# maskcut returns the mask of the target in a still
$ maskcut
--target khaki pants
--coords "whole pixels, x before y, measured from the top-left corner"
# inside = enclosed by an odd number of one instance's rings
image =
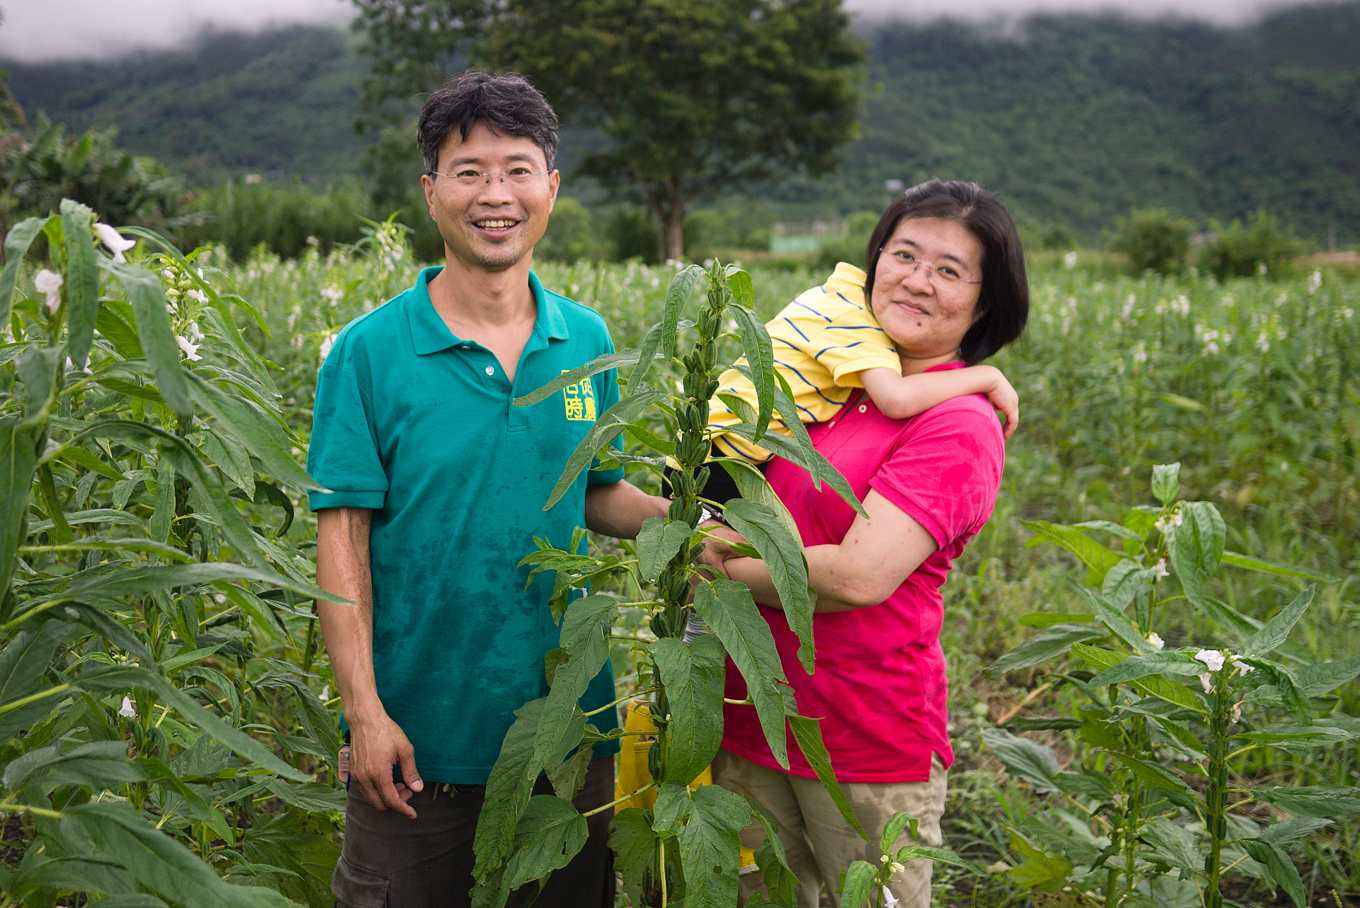
[[[849,828],[820,782],[765,768],[721,750],[712,765],[716,782],[763,805],[773,817],[792,869],[799,881],[797,908],[818,908],[820,891],[824,886],[839,908],[839,884],[846,867],[857,858],[878,864],[877,837],[890,817],[903,810],[918,819],[920,842],[933,846],[942,846],[940,823],[944,808],[948,771],[933,757],[930,781],[917,783],[845,783],[841,785],[862,824],[875,840],[868,844]],[[928,908],[930,902],[931,861],[917,860],[908,862],[904,871],[894,876],[889,887],[900,908]],[[742,832],[742,845],[755,849],[764,838],[763,826],[753,825]],[[763,889],[758,871],[742,874],[742,892],[747,897]],[[910,843],[906,834],[893,847]]]

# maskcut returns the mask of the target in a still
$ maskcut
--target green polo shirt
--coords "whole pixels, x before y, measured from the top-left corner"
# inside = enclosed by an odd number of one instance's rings
[[[528,277],[538,316],[511,383],[493,353],[476,342],[455,337],[434,309],[426,285],[442,268],[424,268],[413,287],[343,328],[319,371],[308,467],[315,481],[329,491],[309,493],[311,508],[354,507],[373,510],[370,544],[373,593],[374,661],[378,693],[386,710],[412,741],[420,775],[428,782],[484,784],[517,707],[547,693],[543,656],[558,645],[559,633],[550,613],[551,575],[538,575],[526,588],[527,571],[516,565],[540,536],[561,547],[569,547],[574,529],[583,525],[586,486],[618,482],[622,469],[584,473],[550,512],[541,510],[572,451],[619,394],[613,371],[599,374],[529,407],[514,407],[512,400],[614,348],[605,324],[595,311],[545,289],[533,273]],[[607,704],[615,698],[612,673],[606,664],[581,701],[585,711]],[[612,709],[591,719],[602,731],[617,727]]]

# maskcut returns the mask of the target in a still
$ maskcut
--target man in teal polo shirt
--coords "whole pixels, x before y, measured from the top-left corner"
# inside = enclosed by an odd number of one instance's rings
[[[548,512],[541,509],[572,451],[619,394],[612,370],[577,383],[531,407],[516,407],[513,399],[614,348],[605,325],[594,311],[545,289],[530,269],[533,247],[544,233],[557,191],[557,118],[541,94],[521,77],[465,72],[432,95],[421,112],[419,135],[427,172],[421,177],[428,208],[445,242],[445,265],[421,270],[412,287],[342,330],[320,370],[309,459],[310,474],[327,490],[309,496],[318,517],[318,584],[356,605],[317,604],[352,743],[344,848],[332,884],[339,905],[452,906],[467,904],[473,861],[472,842],[482,789],[517,707],[546,693],[543,656],[557,645],[558,633],[547,606],[552,583],[541,575],[528,585],[518,561],[534,548],[534,536],[566,547],[579,526],[618,536],[634,536],[646,517],[664,515],[667,503],[622,481],[621,469],[592,469]],[[614,890],[605,811],[591,818],[590,842],[574,862],[554,877],[537,904],[612,907]],[[578,805],[586,810],[612,800],[612,747],[598,748]],[[607,666],[581,701],[585,711],[607,705],[616,697]],[[612,709],[593,718],[604,731],[615,726]]]

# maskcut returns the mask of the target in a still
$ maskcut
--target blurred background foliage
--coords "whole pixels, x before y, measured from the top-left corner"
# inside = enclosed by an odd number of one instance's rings
[[[807,234],[822,249],[855,232],[846,221],[855,211],[878,211],[896,188],[932,176],[973,178],[999,192],[1023,224],[1030,247],[1065,248],[1108,243],[1131,211],[1158,208],[1253,251],[1243,267],[1238,254],[1212,257],[1212,269],[1226,274],[1279,254],[1245,238],[1259,210],[1277,235],[1295,235],[1311,248],[1343,248],[1360,241],[1360,147],[1353,139],[1360,131],[1360,3],[1336,1],[1277,10],[1251,25],[1229,28],[1188,20],[1137,21],[1109,16],[1034,16],[1006,32],[954,21],[856,23],[865,58],[859,89],[858,134],[835,154],[835,169],[762,181],[734,180],[713,199],[687,212],[685,254],[690,260],[733,249],[769,252],[775,232]],[[64,192],[106,210],[76,172],[85,133],[93,129],[100,171],[116,174],[124,151],[146,207],[125,220],[163,225],[187,244],[211,235],[238,256],[260,243],[292,256],[313,237],[323,246],[359,238],[364,218],[380,221],[393,212],[412,229],[415,253],[427,260],[441,251],[418,194],[419,157],[410,124],[391,126],[377,99],[363,97],[370,70],[363,32],[290,26],[251,34],[209,33],[194,47],[111,60],[31,64],[5,63],[13,101],[0,121],[0,219],[45,210]],[[567,204],[542,254],[557,258],[656,259],[659,224],[636,191],[586,175],[581,165],[607,143],[603,133],[574,125],[564,130],[561,160]],[[43,138],[43,116],[64,127],[58,143]],[[47,189],[20,182],[41,161]],[[419,105],[414,91],[399,112],[409,119]],[[462,65],[453,54],[442,61],[450,71]]]

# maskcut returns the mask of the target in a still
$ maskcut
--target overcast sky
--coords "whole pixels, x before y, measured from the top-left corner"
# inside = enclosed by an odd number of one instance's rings
[[[0,26],[0,58],[33,61],[111,56],[138,47],[169,47],[185,42],[206,26],[246,29],[281,23],[344,23],[354,10],[349,0],[63,0],[0,0],[3,22]],[[875,16],[925,18],[947,14],[994,20],[1035,11],[1082,11],[1115,10],[1141,17],[1156,17],[1174,13],[1229,23],[1248,21],[1270,9],[1298,4],[1304,0],[846,0],[853,12]]]

